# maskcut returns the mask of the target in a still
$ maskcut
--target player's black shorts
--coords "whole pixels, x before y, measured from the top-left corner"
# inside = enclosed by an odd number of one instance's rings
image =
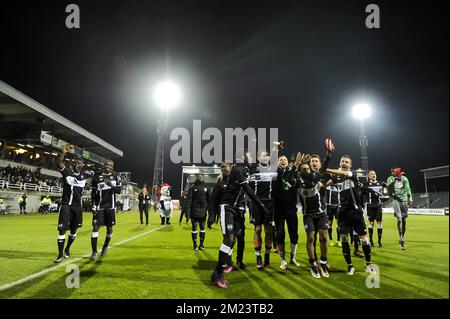
[[[339,232],[343,235],[351,233],[353,230],[359,235],[366,235],[367,233],[366,225],[365,223],[363,210],[359,208],[351,207],[340,207],[338,215],[338,220]]]
[[[253,222],[256,225],[269,225],[273,222],[274,216],[274,204],[273,200],[261,200],[261,201],[267,210],[269,214],[265,214],[256,204],[252,203],[251,208],[251,214]]]
[[[339,207],[338,206],[334,207],[335,206],[327,206],[327,216],[328,220],[338,219],[338,215]]]
[[[304,227],[306,232],[313,232],[317,231],[321,229],[326,230],[328,229],[328,220],[327,216],[324,211],[323,213],[315,214],[304,214],[303,217],[303,221]]]
[[[226,235],[227,234],[231,234],[239,236],[241,232],[244,227],[245,219],[245,207],[239,208],[233,208],[223,203],[220,207],[220,214],[221,226],[222,234]]]
[[[67,230],[82,227],[82,210],[81,206],[62,204],[59,211],[58,224],[58,230]]]
[[[93,214],[93,218],[92,225],[95,226],[104,226],[111,227],[115,225],[116,224],[115,215],[115,209],[105,209],[103,210],[98,210],[94,216]]]
[[[380,206],[376,206],[374,207],[367,207],[367,211],[368,219],[370,222],[375,222],[373,221],[381,222],[382,220],[382,207]]]

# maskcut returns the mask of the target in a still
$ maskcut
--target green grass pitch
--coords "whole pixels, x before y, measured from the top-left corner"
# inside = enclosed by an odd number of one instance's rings
[[[322,298],[449,298],[449,216],[409,216],[406,236],[407,250],[400,251],[394,217],[390,214],[384,214],[384,248],[373,247],[373,262],[380,267],[380,288],[366,288],[366,277],[363,259],[353,259],[357,271],[354,276],[347,276],[345,272],[346,265],[340,247],[329,247],[329,261],[332,269],[330,278],[315,279],[309,274],[301,214],[299,214],[299,232],[300,238],[297,257],[301,264],[299,268],[290,265],[284,272],[279,269],[280,257],[272,253],[272,268],[261,271],[257,270],[252,240],[253,236],[253,226],[247,223],[245,256],[246,270],[237,270],[225,276],[230,283],[229,289],[219,289],[210,283],[209,279],[216,262],[221,239],[220,227],[216,225],[206,233],[206,251],[193,252],[189,225],[178,225],[179,212],[175,212],[172,225],[161,227],[158,213],[151,212],[150,216],[151,224],[147,226],[139,224],[136,211],[117,214],[117,223],[111,245],[121,243],[111,248],[107,257],[94,262],[83,256],[90,252],[91,215],[84,213],[84,226],[80,229],[73,245],[71,258],[80,270],[80,288],[67,288],[65,284],[67,276],[65,265],[6,289],[6,285],[54,266],[53,262],[56,256],[57,214],[45,215],[0,216],[0,298],[134,298],[165,299],[214,298],[218,299],[237,298],[269,298],[273,299]],[[101,228],[99,240],[99,248],[103,244],[105,229]]]

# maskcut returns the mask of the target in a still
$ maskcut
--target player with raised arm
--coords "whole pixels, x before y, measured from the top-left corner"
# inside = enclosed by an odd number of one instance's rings
[[[67,153],[74,154],[76,148],[72,145],[68,145],[58,157],[57,160],[57,165],[62,175],[63,183],[63,190],[58,219],[58,238],[57,242],[58,246],[58,256],[55,262],[57,263],[61,262],[64,258],[70,258],[70,248],[76,238],[77,230],[78,228],[82,227],[82,207],[81,203],[82,193],[86,183],[86,180],[93,176],[92,172],[82,171],[84,164],[83,158],[76,157],[71,168],[66,167],[64,160]],[[67,230],[71,230],[70,231],[66,248],[64,250],[65,236]]]
[[[278,158],[278,164],[277,177],[274,190],[275,206],[275,210],[274,215],[276,231],[276,238],[278,250],[281,260],[280,269],[286,270],[288,266],[288,262],[286,261],[285,242],[285,224],[287,224],[290,242],[290,258],[289,263],[299,267],[300,265],[296,260],[298,237],[297,192],[297,170],[294,166],[290,167],[287,157],[283,155]]]
[[[91,259],[98,259],[97,249],[98,233],[100,226],[106,226],[107,231],[103,247],[100,255],[103,257],[107,256],[107,252],[109,243],[113,234],[113,227],[116,223],[115,214],[117,194],[120,194],[122,185],[120,176],[114,172],[114,162],[111,160],[107,160],[104,165],[104,169],[100,172],[96,173],[93,179],[91,196],[93,205],[93,220],[92,222],[93,228],[91,236],[91,240],[92,252]]]
[[[355,271],[352,261],[350,251],[349,240],[348,236],[352,229],[356,231],[360,237],[366,263],[366,271],[373,274],[376,273],[371,261],[371,249],[367,234],[367,231],[363,213],[361,194],[361,185],[357,178],[356,171],[352,170],[352,158],[348,155],[342,155],[340,162],[340,169],[327,169],[327,172],[333,174],[342,179],[342,189],[340,193],[340,206],[338,216],[338,224],[341,235],[343,255],[347,263],[347,275],[353,275]]]
[[[324,165],[316,165],[316,170],[311,169],[311,156],[309,155],[298,153],[294,166],[298,167],[298,192],[302,206],[303,214],[303,221],[307,237],[306,248],[309,259],[311,273],[314,278],[329,277],[329,269],[327,255],[327,236],[328,222],[326,214],[325,207],[322,197],[323,180],[325,171],[331,157],[331,152],[335,149],[331,139],[327,139],[325,144],[327,153],[325,158]],[[319,235],[320,249],[321,253],[320,260],[320,267],[317,262],[317,258],[315,248],[315,239],[317,232]]]
[[[223,241],[219,251],[218,262],[212,275],[211,280],[220,288],[228,288],[228,282],[224,278],[223,272],[228,266],[229,257],[236,240],[236,236],[239,236],[244,222],[245,206],[245,194],[248,195],[253,202],[260,206],[260,208],[266,214],[265,208],[248,184],[248,179],[250,175],[249,167],[252,161],[251,154],[246,151],[236,151],[236,163],[233,167],[224,186],[220,207],[221,225],[223,237]]]

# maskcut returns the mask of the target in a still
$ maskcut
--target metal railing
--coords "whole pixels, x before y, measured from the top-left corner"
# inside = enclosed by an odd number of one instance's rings
[[[39,185],[32,183],[15,183],[3,180],[0,180],[0,189],[5,190],[27,191],[30,192],[43,192],[58,193],[62,193],[62,188],[58,186]]]

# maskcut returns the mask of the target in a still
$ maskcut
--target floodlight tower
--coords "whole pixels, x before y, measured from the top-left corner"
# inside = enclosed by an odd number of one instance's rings
[[[360,131],[359,142],[361,150],[361,163],[362,167],[361,167],[364,172],[365,176],[367,177],[369,167],[368,164],[368,153],[367,155],[368,139],[365,130],[365,120],[371,116],[372,110],[369,104],[363,103],[353,105],[352,114],[355,119],[359,120],[360,124]]]
[[[181,100],[181,93],[179,88],[173,81],[166,80],[166,81],[159,83],[155,88],[153,92],[153,97],[154,103],[160,108],[160,116],[158,120],[157,132],[158,136],[157,141],[157,147],[155,155],[154,171],[151,195],[152,200],[156,200],[156,188],[163,183],[164,153],[164,140],[165,136],[169,110],[179,104]]]

